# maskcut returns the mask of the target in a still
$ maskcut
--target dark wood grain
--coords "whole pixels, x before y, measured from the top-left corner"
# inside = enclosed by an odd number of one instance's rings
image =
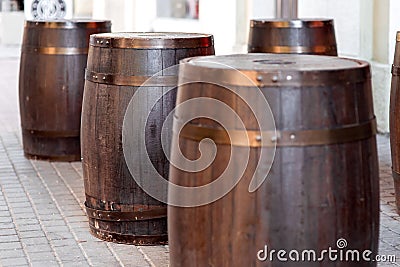
[[[347,249],[370,250],[374,256],[378,251],[379,213],[379,190],[378,165],[375,134],[371,134],[369,138],[347,142],[339,142],[330,145],[278,146],[272,167],[267,178],[257,191],[249,194],[248,187],[261,151],[269,148],[251,148],[249,163],[242,178],[235,188],[222,198],[208,205],[190,208],[168,206],[170,262],[173,267],[188,266],[305,266],[376,266],[376,262],[329,261],[327,257],[322,262],[280,262],[276,259],[272,262],[257,261],[257,252],[268,245],[269,250],[314,250],[318,252],[329,247],[336,249],[337,239],[344,238],[348,243]],[[214,57],[210,61],[234,63],[235,69],[266,73],[275,73],[281,79],[276,82],[258,83],[262,93],[267,100],[274,115],[277,130],[297,132],[301,130],[334,129],[347,125],[357,125],[374,119],[369,65],[348,67],[349,60],[330,57],[250,54],[241,56]],[[235,110],[250,131],[258,128],[257,122],[245,104],[235,95],[216,85],[200,83],[178,87],[177,104],[198,97],[208,97],[221,100]],[[228,159],[235,160],[230,154],[230,146],[217,144],[218,150],[216,159],[207,169],[192,174],[170,166],[170,181],[179,185],[196,186],[206,184],[216,179],[226,167]],[[205,65],[191,72],[189,63],[179,71],[183,81],[185,76],[196,73],[196,78],[214,77],[216,82],[224,70]],[[198,142],[181,136],[178,140],[183,154],[191,159],[198,157]],[[231,84],[240,95],[252,97],[251,88],[244,86],[235,86],[236,74],[232,74]],[[216,122],[208,119],[200,119],[189,122],[203,127],[214,128],[219,126]],[[254,64],[250,63],[257,59],[273,62],[292,61],[300,65]],[[327,83],[317,78],[312,81],[306,78],[308,74],[323,77],[335,82]],[[260,99],[254,93],[255,109],[261,109]],[[360,73],[364,73],[359,82],[352,79]],[[288,74],[292,75],[293,81],[281,80]],[[228,122],[226,126],[231,130],[237,128]],[[308,60],[314,62],[306,66]],[[237,166],[243,162],[234,162]],[[345,72],[334,72],[341,69]]]
[[[19,87],[20,110],[24,152],[27,157],[32,158],[65,161],[77,161],[81,159],[80,150],[80,139],[79,135],[84,82],[84,71],[87,59],[87,51],[89,44],[89,35],[97,33],[108,32],[112,29],[109,21],[61,21],[57,22],[57,27],[48,28],[45,21],[38,22],[28,21],[25,27],[22,48],[20,68]],[[61,49],[65,48],[79,49],[83,53],[67,55],[62,53],[52,54],[39,52],[44,48]],[[75,28],[65,29],[65,24],[75,26]],[[34,49],[40,50],[36,53]],[[89,23],[91,27],[86,27]]]
[[[88,212],[91,233],[101,239],[118,243],[146,245],[167,243],[167,222],[166,205],[146,194],[135,181],[129,171],[123,154],[122,139],[122,127],[125,113],[131,99],[140,86],[120,86],[112,84],[107,84],[86,80],[82,116],[82,158],[87,207],[99,211],[111,211],[122,215],[131,212],[151,211],[165,209],[165,215],[160,218],[150,218],[146,220],[138,221],[134,219],[124,221],[95,219]],[[159,37],[154,32],[148,40],[150,48],[145,49],[132,47],[121,48],[97,46],[97,39],[105,37],[112,40],[111,44],[120,41],[133,42],[137,39],[144,39],[139,35],[132,33],[125,36],[118,34],[95,35],[90,46],[87,70],[115,75],[134,76],[151,76],[157,73],[163,76],[177,76],[176,69],[172,71],[163,69],[178,64],[181,59],[191,56],[215,54],[212,42],[206,47],[179,48],[179,45],[151,48],[151,43]],[[144,97],[143,106],[134,108],[143,109],[143,119],[147,119],[146,126],[146,148],[151,161],[156,170],[166,179],[168,179],[169,163],[163,151],[161,143],[161,131],[165,118],[175,106],[176,98],[176,89],[166,94],[168,86],[146,86],[147,93]],[[147,106],[160,96],[162,97],[153,108],[148,118],[144,117]],[[203,36],[186,34],[187,40],[199,39],[212,40],[212,36]],[[142,174],[151,168],[139,160],[136,164],[140,166]],[[171,36],[169,40],[173,41],[175,37]],[[133,135],[129,138],[139,138]],[[179,44],[184,47],[185,42]]]

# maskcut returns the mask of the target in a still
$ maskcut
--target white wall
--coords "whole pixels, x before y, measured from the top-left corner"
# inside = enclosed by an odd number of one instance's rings
[[[361,25],[360,2],[366,0],[323,0],[325,1],[317,0],[299,0],[299,18],[334,18],[335,28],[339,54],[343,55],[356,57],[360,55],[361,47]]]
[[[115,32],[138,31],[150,31],[152,22],[156,16],[156,0],[95,0],[93,4],[93,19],[108,19],[112,20],[112,31]]]
[[[400,23],[400,16],[396,16],[396,12],[400,9],[400,1],[396,0],[317,0],[299,0],[299,17],[307,18],[324,17],[334,19],[339,56],[349,57],[362,59],[370,62],[372,74],[373,96],[375,114],[377,118],[378,130],[381,132],[389,132],[389,109],[390,87],[390,65],[393,59],[396,31]]]
[[[400,9],[400,0],[299,0],[298,5],[299,9],[298,13],[300,18],[334,18],[339,56],[358,58],[370,61],[372,68],[372,76],[375,112],[377,117],[379,131],[388,133],[388,117],[390,82],[390,65],[393,59],[396,31],[400,29],[400,16],[396,15]],[[100,19],[111,19],[113,23],[113,31],[174,31],[211,33],[215,36],[216,54],[222,54],[246,52],[250,19],[271,18],[275,17],[275,0],[200,0],[199,20],[184,19],[156,18],[157,7],[156,0],[95,0],[93,7],[93,17]]]

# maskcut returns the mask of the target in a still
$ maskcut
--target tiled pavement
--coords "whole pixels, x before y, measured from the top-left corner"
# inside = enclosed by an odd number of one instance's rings
[[[6,52],[2,54],[0,46],[0,231],[0,266],[131,266],[168,266],[168,246],[142,247],[122,245],[100,241],[89,234],[87,220],[83,207],[84,196],[82,176],[82,171],[80,163],[51,163],[43,161],[31,161],[24,158],[21,146],[17,97],[18,58],[6,56],[11,53]],[[382,263],[378,266],[400,266],[400,218],[395,212],[393,185],[390,168],[390,154],[388,137],[380,135],[378,139],[380,162],[381,196],[381,214],[380,255],[396,255],[398,259],[396,264]]]

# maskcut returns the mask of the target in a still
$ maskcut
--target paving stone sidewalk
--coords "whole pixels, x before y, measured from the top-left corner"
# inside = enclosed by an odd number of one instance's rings
[[[24,158],[21,143],[18,109],[17,92],[18,58],[11,57],[1,58],[0,52],[0,86],[1,90],[0,103],[0,266],[168,266],[168,246],[142,247],[122,245],[100,241],[89,234],[87,219],[83,207],[84,195],[81,163],[52,163],[44,161],[31,161]],[[393,181],[391,175],[389,141],[388,137],[382,135],[377,138],[380,159],[381,205],[380,255],[395,255],[398,259],[396,264],[381,263],[377,266],[400,266],[400,218],[395,212]]]

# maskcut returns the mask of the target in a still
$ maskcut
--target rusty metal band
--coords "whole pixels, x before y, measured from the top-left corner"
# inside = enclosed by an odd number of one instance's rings
[[[77,55],[88,54],[88,48],[66,47],[35,47],[23,46],[22,51],[23,52],[28,53],[32,53],[50,55]]]
[[[102,211],[103,210],[113,211],[128,210],[132,210],[133,208],[140,209],[144,209],[148,211],[149,207],[148,205],[130,204],[125,204],[117,203],[112,201],[108,201],[102,200],[96,197],[93,197],[85,193],[86,199],[85,205],[89,207],[100,207]],[[154,209],[158,209],[160,207],[158,206],[151,206],[150,208]],[[89,205],[86,203],[90,203]]]
[[[400,173],[398,171],[392,170],[393,179],[396,181],[398,181],[400,184]]]
[[[104,30],[104,32],[106,32],[110,31],[111,23],[111,21],[81,21],[77,20],[75,21],[71,20],[73,21],[26,21],[25,24],[25,28],[35,28],[58,29],[93,29]]]
[[[324,53],[332,51],[336,51],[336,47],[334,46],[315,46],[309,47],[311,46],[283,46],[273,45],[271,46],[264,47],[260,47],[254,48],[256,47],[250,47],[251,52],[252,51],[254,50],[258,51],[262,50],[263,52],[270,53],[320,53]]]
[[[24,134],[39,137],[59,138],[79,138],[80,134],[80,132],[79,130],[75,131],[46,131],[30,129],[22,129],[22,130]]]
[[[328,20],[324,19],[318,20],[305,20],[291,19],[293,20],[287,19],[289,20],[251,20],[250,25],[250,27],[271,28],[318,28],[325,27],[328,25],[333,25],[333,20]]]
[[[396,65],[393,64],[391,70],[392,75],[395,76],[400,76],[400,66]]]
[[[90,38],[90,46],[97,47],[110,48],[133,49],[172,49],[199,48],[212,48],[214,45],[213,37],[211,36],[200,37],[186,38],[172,38],[168,39],[146,38],[125,38],[103,37],[99,35],[92,35]]]
[[[120,243],[124,244],[143,245],[153,245],[157,244],[160,245],[168,243],[168,234],[150,235],[123,234],[109,231],[97,228],[90,224],[90,230],[91,234],[98,238],[106,241]]]
[[[342,127],[333,129],[310,130],[294,131],[255,131],[229,130],[227,131],[222,128],[213,128],[190,124],[186,124],[179,133],[179,137],[199,142],[206,138],[212,139],[216,144],[223,145],[229,145],[243,147],[286,147],[313,146],[338,144],[357,141],[369,138],[375,135],[377,131],[375,119],[364,123],[353,125],[346,125]],[[176,129],[176,124],[173,128]]]
[[[166,207],[148,210],[131,212],[119,211],[107,211],[95,209],[91,208],[85,203],[86,210],[88,217],[99,220],[108,221],[142,221],[155,219],[166,218],[167,216],[167,209]]]
[[[86,69],[85,74],[85,79],[92,82],[97,83],[112,85],[127,86],[134,86],[155,87],[173,87],[177,86],[178,80],[178,76],[126,76],[115,74],[100,73],[92,71]]]

